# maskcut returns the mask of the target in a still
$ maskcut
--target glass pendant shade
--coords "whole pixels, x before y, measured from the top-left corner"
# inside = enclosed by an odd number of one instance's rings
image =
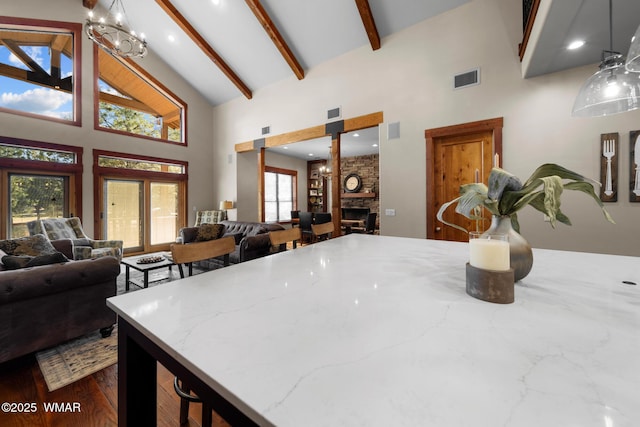
[[[583,85],[574,103],[572,115],[578,117],[600,117],[634,110],[640,108],[640,73],[631,73],[625,69],[625,56],[618,54],[613,54],[604,59],[600,66],[600,70],[588,79]]]
[[[628,71],[636,72],[640,72],[640,25],[631,40],[631,45],[627,56],[626,67]]]

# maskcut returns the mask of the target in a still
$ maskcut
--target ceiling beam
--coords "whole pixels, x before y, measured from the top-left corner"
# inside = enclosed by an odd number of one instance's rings
[[[246,0],[247,4],[254,14],[283,57],[299,80],[304,79],[304,70],[301,66],[293,53],[264,8],[261,4],[259,0]]]
[[[381,46],[380,39],[375,22],[374,18],[372,14],[368,0],[355,0],[355,1],[371,45],[373,50],[378,50]]]
[[[85,8],[92,9],[95,7],[98,2],[98,0],[82,0],[83,5]]]
[[[199,33],[195,29],[173,5],[169,0],[155,0],[165,12],[196,44],[218,67],[227,77],[248,99],[252,99],[252,92],[244,83]]]

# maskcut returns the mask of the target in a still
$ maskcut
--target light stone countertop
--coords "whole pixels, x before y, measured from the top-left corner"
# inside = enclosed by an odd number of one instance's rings
[[[542,426],[619,427],[640,425],[640,258],[534,249],[534,265],[530,275],[516,284],[514,304],[493,304],[475,299],[465,294],[465,267],[469,251],[466,243],[354,234],[108,299],[111,308],[259,424],[283,426],[411,426],[538,427]],[[637,282],[637,286],[622,284],[623,280]]]

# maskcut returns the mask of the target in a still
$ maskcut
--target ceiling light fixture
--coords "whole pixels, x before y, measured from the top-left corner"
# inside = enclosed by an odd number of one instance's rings
[[[640,74],[630,73],[625,69],[625,57],[618,52],[613,51],[612,0],[609,1],[610,50],[603,50],[600,69],[583,84],[574,103],[572,115],[578,117],[600,117],[634,110],[640,108]]]
[[[583,40],[577,40],[575,41],[574,41],[568,45],[567,49],[572,50],[578,49],[578,48],[582,47],[585,43],[585,41]]]
[[[90,11],[84,27],[85,32],[89,39],[106,51],[114,56],[127,57],[144,57],[147,52],[147,45],[143,34],[137,35],[134,31],[130,29],[121,0],[113,0],[109,8],[105,17],[96,17],[92,11]]]
[[[626,69],[633,72],[640,72],[640,25],[631,40],[631,45],[627,54]]]

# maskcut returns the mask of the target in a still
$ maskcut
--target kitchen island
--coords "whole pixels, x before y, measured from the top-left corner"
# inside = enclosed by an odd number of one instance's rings
[[[467,243],[352,234],[110,299],[106,302],[119,316],[119,425],[155,425],[155,360],[192,384],[193,389],[233,425],[322,426],[536,426],[640,426],[640,286],[622,282],[640,283],[640,258],[534,249],[534,270],[515,287],[515,302],[504,306],[474,299],[465,293],[465,265],[470,254]]]

